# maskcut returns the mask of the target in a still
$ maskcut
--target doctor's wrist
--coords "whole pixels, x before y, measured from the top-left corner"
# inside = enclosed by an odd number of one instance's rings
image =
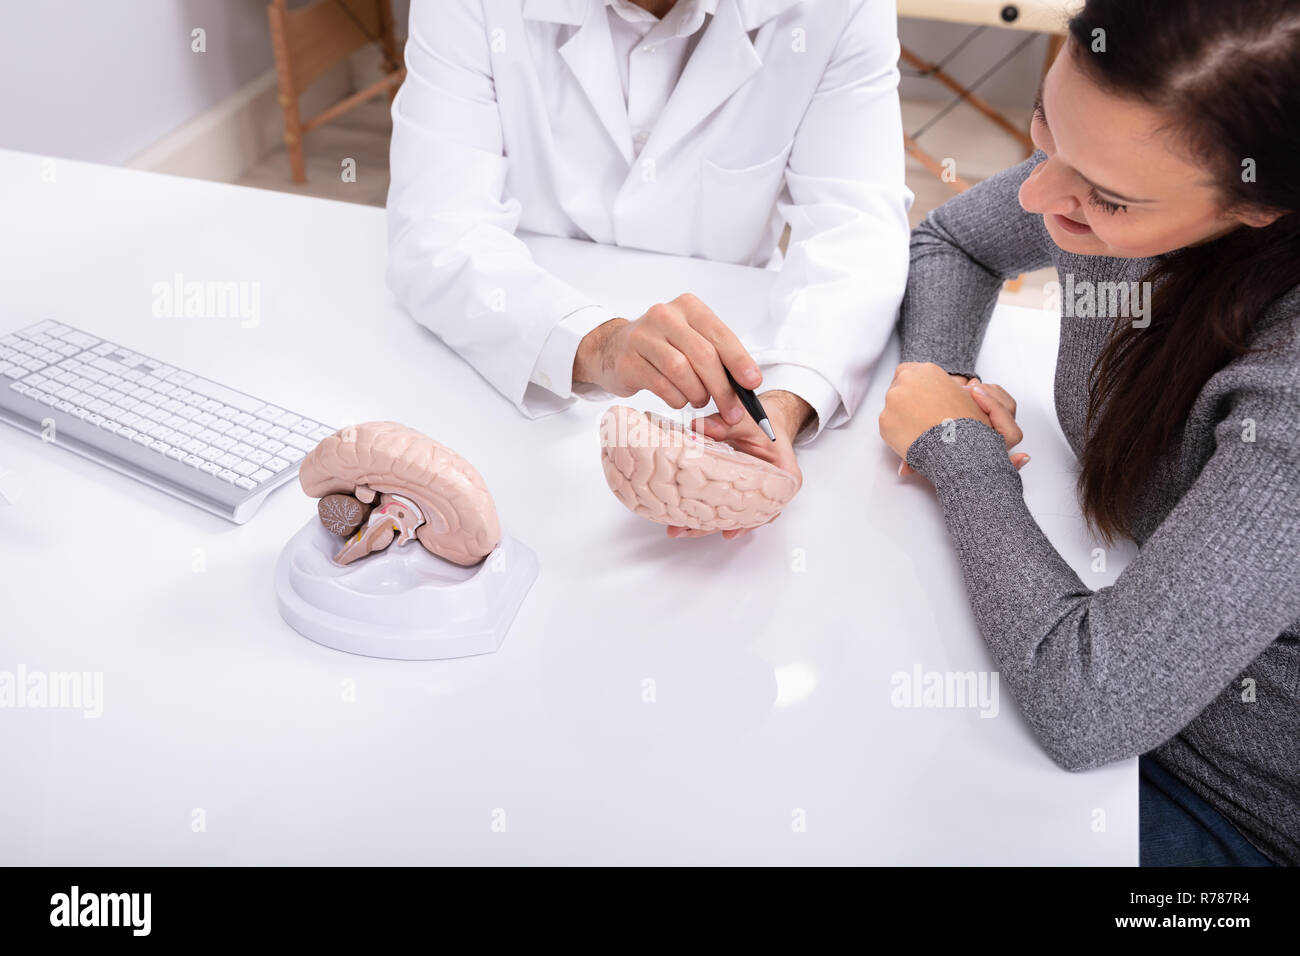
[[[791,392],[780,390],[774,390],[760,393],[759,397],[764,409],[767,413],[774,430],[784,434],[792,442],[804,427],[815,418],[816,412],[808,402]]]
[[[607,347],[612,335],[629,322],[625,318],[615,318],[607,321],[589,332],[583,337],[575,354],[572,375],[573,384],[588,384],[601,386],[604,371],[607,364]]]

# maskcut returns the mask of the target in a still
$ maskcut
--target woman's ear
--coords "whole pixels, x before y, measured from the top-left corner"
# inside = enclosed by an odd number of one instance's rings
[[[1286,210],[1268,209],[1257,207],[1248,207],[1237,211],[1234,217],[1244,225],[1255,228],[1267,227],[1286,214]]]

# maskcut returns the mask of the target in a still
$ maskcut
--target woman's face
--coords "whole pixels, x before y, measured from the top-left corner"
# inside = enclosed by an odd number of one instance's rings
[[[1224,211],[1209,172],[1179,141],[1168,117],[1139,102],[1105,92],[1080,70],[1072,40],[1058,57],[1045,78],[1031,133],[1034,143],[1048,155],[1021,186],[1018,199],[1025,210],[1043,215],[1048,232],[1061,249],[1076,254],[1136,258],[1154,256],[1213,239],[1248,221],[1253,217]]]

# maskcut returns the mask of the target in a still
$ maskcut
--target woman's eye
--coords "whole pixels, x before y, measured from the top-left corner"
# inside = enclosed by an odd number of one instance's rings
[[[1112,215],[1127,211],[1128,205],[1117,203],[1105,199],[1094,189],[1090,189],[1089,198],[1090,204]]]

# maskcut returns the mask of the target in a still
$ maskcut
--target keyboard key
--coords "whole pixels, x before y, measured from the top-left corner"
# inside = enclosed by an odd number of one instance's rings
[[[205,395],[212,399],[218,400],[223,404],[232,406],[241,411],[253,413],[265,407],[263,402],[208,380],[196,377],[184,383],[189,390]]]
[[[257,449],[253,449],[243,455],[248,460],[259,465],[269,461],[272,456],[263,450]]]
[[[250,453],[254,453],[255,449],[248,445],[243,443],[237,443],[231,447],[230,452],[246,460],[250,458]]]
[[[266,405],[256,412],[257,417],[265,419],[269,421],[273,421],[285,413],[286,410],[272,405]]]
[[[133,436],[132,441],[147,447],[149,445],[153,443],[153,439],[150,435],[140,432]]]
[[[227,469],[219,471],[217,475],[220,479],[229,483],[234,484],[241,476],[235,472]]]
[[[205,463],[204,460],[196,455],[191,454],[183,458],[183,463],[194,468],[199,468]]]
[[[100,344],[101,340],[81,332],[73,331],[69,331],[63,335],[63,339],[70,343],[79,346],[84,349],[91,349]]]
[[[278,473],[286,469],[290,466],[290,462],[278,457],[274,457],[265,463],[268,469],[272,470],[274,473]]]
[[[289,411],[275,419],[275,424],[285,428],[292,428],[303,420],[301,417]]]
[[[233,423],[223,418],[219,418],[208,425],[210,429],[223,435],[233,427]]]
[[[265,433],[271,438],[281,441],[284,441],[290,433],[288,430],[278,426],[274,426]]]
[[[255,432],[263,434],[267,433],[271,427],[272,427],[268,421],[259,418],[250,423],[248,427]]]
[[[235,441],[227,436],[220,436],[216,439],[212,440],[211,444],[226,450],[230,450],[236,443]]]
[[[256,471],[250,476],[255,482],[260,483],[274,476],[273,472],[264,468]]]
[[[175,384],[185,385],[194,378],[193,374],[182,371],[176,371],[166,379]]]
[[[226,454],[223,450],[219,449],[214,446],[205,446],[195,454],[207,461],[215,462],[221,457]]]
[[[221,471],[221,467],[210,461],[201,466],[201,470],[207,473],[215,476]]]
[[[241,461],[230,467],[241,476],[250,476],[253,472],[257,470],[255,466],[246,461]]]
[[[165,454],[168,458],[179,461],[184,459],[185,453],[180,449],[172,447],[167,450]]]
[[[148,446],[154,451],[162,454],[172,449],[172,446],[162,441],[154,441]]]
[[[229,454],[228,452],[216,459],[216,463],[224,468],[230,469],[241,461],[236,456]]]
[[[247,490],[253,490],[256,486],[256,482],[247,477],[240,477],[235,482],[236,485]]]

